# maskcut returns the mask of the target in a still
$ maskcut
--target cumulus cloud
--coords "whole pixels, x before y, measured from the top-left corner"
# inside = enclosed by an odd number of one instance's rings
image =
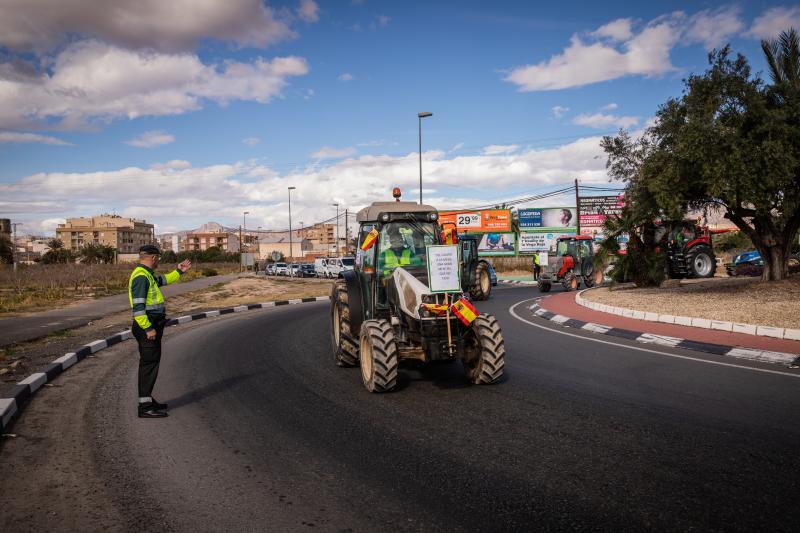
[[[153,131],[148,131],[133,139],[124,142],[127,144],[135,147],[144,148],[152,148],[172,143],[175,139],[175,136],[159,130],[151,130]]]
[[[3,131],[0,134],[0,143],[38,143],[52,145],[67,146],[71,146],[72,144],[55,137],[37,134],[17,132]]]
[[[354,154],[356,150],[352,147],[348,147],[340,149],[333,148],[328,146],[324,146],[312,154],[311,157],[318,160],[331,159],[337,159],[347,157]]]
[[[33,174],[13,183],[0,183],[0,212],[19,212],[23,223],[38,224],[45,219],[96,214],[115,206],[118,213],[147,219],[160,225],[189,229],[209,220],[233,224],[240,219],[242,210],[250,211],[255,224],[270,228],[286,227],[286,185],[296,186],[292,199],[293,214],[308,223],[322,218],[332,199],[353,210],[376,200],[387,199],[392,186],[400,186],[408,197],[415,197],[418,185],[418,153],[412,152],[402,156],[370,155],[336,161],[324,166],[317,164],[281,174],[266,166],[250,162],[193,167],[186,162],[170,162],[150,168],[129,167],[113,170],[79,173],[58,172]],[[587,182],[601,183],[607,180],[599,137],[593,136],[554,148],[518,150],[494,155],[451,156],[439,151],[424,152],[425,188],[436,192],[425,200],[442,207],[467,207],[510,198],[508,191],[570,182],[575,175]],[[156,187],[159,194],[141,197],[141,186]]]
[[[628,116],[619,116],[611,114],[596,113],[594,114],[581,114],[574,118],[572,123],[578,125],[587,126],[592,128],[601,129],[613,126],[620,128],[627,128],[637,125],[639,120],[638,117]]]
[[[260,143],[260,138],[256,137],[250,137],[242,140],[242,143],[250,147],[253,147]]]
[[[165,170],[183,170],[187,169],[192,168],[191,162],[184,160],[171,160],[164,163],[156,163],[151,165],[151,169],[164,171]]]
[[[791,27],[800,29],[800,6],[794,6],[792,7],[776,7],[766,10],[763,14],[756,18],[748,31],[745,35],[755,39],[773,39],[779,36],[781,32],[786,30]]]
[[[538,63],[514,68],[504,79],[514,84],[523,92],[554,90],[578,87],[628,76],[656,77],[675,70],[670,58],[670,51],[678,44],[702,43],[708,47],[715,46],[741,29],[738,7],[726,7],[715,10],[705,10],[691,16],[677,12],[655,18],[636,31],[632,28],[633,22],[629,19],[617,19],[583,36],[575,34],[571,37],[569,46],[560,53]]]
[[[286,23],[276,18],[275,13],[260,0],[197,1],[193,0],[140,0],[133,2],[126,0],[104,0],[100,6],[95,0],[3,0],[3,15],[0,19],[0,45],[16,50],[46,50],[56,47],[73,35],[91,36],[123,47],[155,49],[172,52],[190,50],[203,39],[210,38],[243,46],[264,47],[296,36]]]
[[[509,145],[491,145],[484,147],[483,152],[484,155],[491,155],[510,154],[518,150],[519,145],[515,144]]]
[[[205,64],[194,54],[168,54],[124,49],[96,41],[81,41],[69,45],[55,57],[50,72],[24,77],[3,76],[4,70],[0,67],[0,127],[17,128],[41,125],[64,129],[77,129],[92,123],[104,123],[122,117],[176,115],[201,108],[206,101],[225,103],[236,100],[245,100],[266,103],[280,95],[289,77],[305,75],[309,70],[304,58],[294,56],[280,57],[269,60],[259,58],[249,63],[227,61],[221,64]]]
[[[558,105],[555,106],[551,108],[552,115],[556,118],[561,118],[564,114],[570,110],[570,109],[571,108]]]
[[[344,73],[340,75],[339,75],[337,79],[344,82],[351,81],[355,78],[353,75],[349,73]]]
[[[600,109],[603,110],[614,110],[618,108],[619,107],[617,103],[612,102],[608,104],[601,107]]]
[[[300,5],[297,11],[298,17],[303,20],[310,23],[317,22],[319,19],[319,7],[317,3],[313,0],[301,0]]]

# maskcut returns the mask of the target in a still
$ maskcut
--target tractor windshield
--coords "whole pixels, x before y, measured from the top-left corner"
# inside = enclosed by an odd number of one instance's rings
[[[430,222],[398,221],[385,224],[380,233],[377,254],[377,271],[389,277],[396,267],[403,267],[418,278],[425,277],[426,255],[426,246],[436,244],[437,224]]]

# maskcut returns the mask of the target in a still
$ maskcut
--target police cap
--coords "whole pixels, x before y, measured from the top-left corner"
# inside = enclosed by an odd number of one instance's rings
[[[139,254],[158,255],[162,255],[158,247],[149,243],[148,245],[144,245],[139,248]]]

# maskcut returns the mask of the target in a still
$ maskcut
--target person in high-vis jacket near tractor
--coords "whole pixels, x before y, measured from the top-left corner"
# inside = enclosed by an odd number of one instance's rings
[[[191,268],[191,262],[186,260],[179,264],[177,269],[167,274],[154,274],[160,260],[160,250],[155,245],[146,245],[139,248],[139,262],[129,278],[129,297],[133,315],[132,334],[137,340],[140,357],[138,373],[138,417],[143,418],[162,418],[167,416],[166,410],[168,406],[155,400],[152,394],[158,373],[161,356],[161,341],[166,320],[166,309],[163,296],[159,287],[173,283]]]

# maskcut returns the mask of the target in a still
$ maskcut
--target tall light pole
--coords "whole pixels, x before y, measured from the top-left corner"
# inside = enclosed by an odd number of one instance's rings
[[[292,236],[291,213],[291,191],[297,188],[293,186],[288,186],[288,194],[289,202],[288,206],[289,218],[289,229],[290,251],[290,257],[289,264],[291,265],[292,260],[293,256],[293,241]]]
[[[339,237],[339,205],[338,203],[334,203],[331,205],[336,207],[336,232],[335,251],[335,255],[338,256],[339,254],[339,249],[338,245]]]
[[[244,211],[243,214],[243,224],[244,238],[246,238],[246,215],[249,214],[249,211]],[[242,242],[242,246],[244,244],[243,240]]]
[[[421,124],[422,118],[430,117],[434,114],[431,112],[418,112],[419,150],[419,187],[420,205],[423,201],[422,194],[422,145]]]
[[[13,270],[16,274],[17,268],[17,226],[22,225],[22,223],[12,223],[13,232],[12,243],[12,254]]]

